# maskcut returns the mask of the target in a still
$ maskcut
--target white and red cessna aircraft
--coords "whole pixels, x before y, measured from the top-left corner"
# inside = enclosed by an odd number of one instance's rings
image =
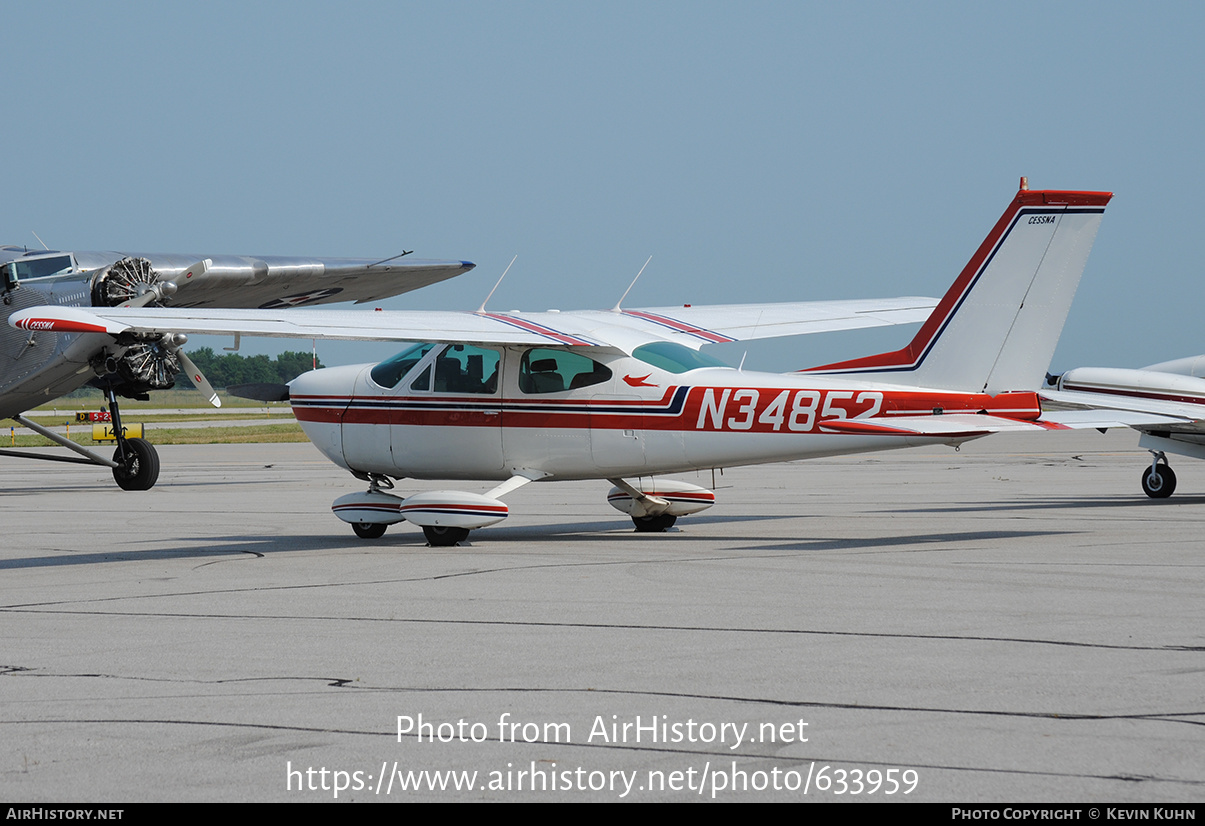
[[[319,451],[369,484],[368,491],[337,498],[332,509],[363,538],[379,537],[390,524],[407,521],[421,526],[431,545],[451,545],[509,515],[502,497],[534,480],[607,479],[614,485],[606,498],[642,531],[664,531],[679,517],[712,506],[714,492],[664,474],[935,444],[953,445],[995,432],[1092,425],[1043,415],[1037,395],[1111,193],[1030,190],[1023,186],[931,315],[929,299],[534,313],[243,311],[37,307],[12,315],[10,323],[21,329],[106,333],[120,341],[182,332],[409,341],[407,349],[378,364],[323,369],[302,375],[287,390],[295,415]],[[699,351],[705,344],[926,319],[914,340],[900,351],[784,375],[729,368]],[[385,491],[403,478],[497,480],[500,484],[483,494],[451,490],[428,491],[402,497]]]
[[[1205,356],[1195,356],[1157,364],[1140,369],[1081,367],[1047,378],[1051,386],[1041,391],[1043,397],[1062,406],[1089,408],[1112,423],[1099,426],[1127,425],[1140,432],[1139,446],[1147,449],[1152,455],[1151,465],[1143,470],[1141,483],[1143,491],[1152,498],[1168,498],[1175,491],[1177,479],[1167,460],[1166,453],[1173,453],[1205,459]]]

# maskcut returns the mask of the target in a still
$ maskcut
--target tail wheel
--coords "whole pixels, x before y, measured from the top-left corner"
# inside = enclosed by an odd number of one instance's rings
[[[1152,467],[1145,469],[1142,476],[1142,489],[1149,497],[1158,499],[1170,497],[1176,488],[1176,477],[1170,466],[1160,462]]]
[[[387,530],[387,525],[378,523],[352,523],[353,530],[357,536],[363,539],[377,539],[383,536]]]
[[[160,469],[159,457],[153,446],[145,440],[140,438],[125,439],[124,454],[120,446],[113,456],[118,465],[113,471],[115,481],[124,491],[149,490],[156,483]]]
[[[469,534],[469,529],[452,527],[436,526],[423,526],[423,532],[430,546],[435,547],[446,547],[453,546],[466,539]]]
[[[665,532],[675,524],[676,520],[676,516],[669,514],[664,514],[655,516],[631,517],[637,532]]]

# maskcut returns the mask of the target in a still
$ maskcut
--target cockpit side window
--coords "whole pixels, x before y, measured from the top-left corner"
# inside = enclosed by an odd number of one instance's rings
[[[52,275],[69,270],[74,266],[70,255],[55,255],[45,257],[17,259],[15,263],[17,277],[23,281]]]
[[[610,380],[613,374],[608,367],[585,356],[571,351],[536,348],[525,351],[521,359],[519,377],[519,387],[522,393],[535,394],[559,392],[599,384]]]
[[[450,345],[436,358],[433,389],[437,393],[493,394],[497,391],[500,357],[499,351],[466,344]]]

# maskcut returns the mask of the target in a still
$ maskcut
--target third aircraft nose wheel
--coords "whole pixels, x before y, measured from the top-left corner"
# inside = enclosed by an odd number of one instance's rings
[[[1166,463],[1166,458],[1162,452],[1153,452],[1154,459],[1150,467],[1144,470],[1142,477],[1142,489],[1150,498],[1166,498],[1171,496],[1176,486],[1176,476],[1170,467]]]

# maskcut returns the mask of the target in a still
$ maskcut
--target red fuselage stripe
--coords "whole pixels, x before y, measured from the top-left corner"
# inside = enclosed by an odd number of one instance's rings
[[[826,425],[851,431],[906,435],[909,429],[891,424],[891,416],[932,414],[983,413],[1032,423],[1042,415],[1036,393],[1009,393],[997,395],[938,392],[823,391],[793,388],[682,388],[686,400],[666,404],[677,388],[671,388],[661,398],[647,401],[569,400],[534,402],[531,397],[486,399],[411,396],[388,399],[321,396],[293,398],[294,414],[299,421],[335,424],[378,424],[400,426],[674,431],[687,432],[823,432]],[[823,412],[830,402],[837,414]]]

